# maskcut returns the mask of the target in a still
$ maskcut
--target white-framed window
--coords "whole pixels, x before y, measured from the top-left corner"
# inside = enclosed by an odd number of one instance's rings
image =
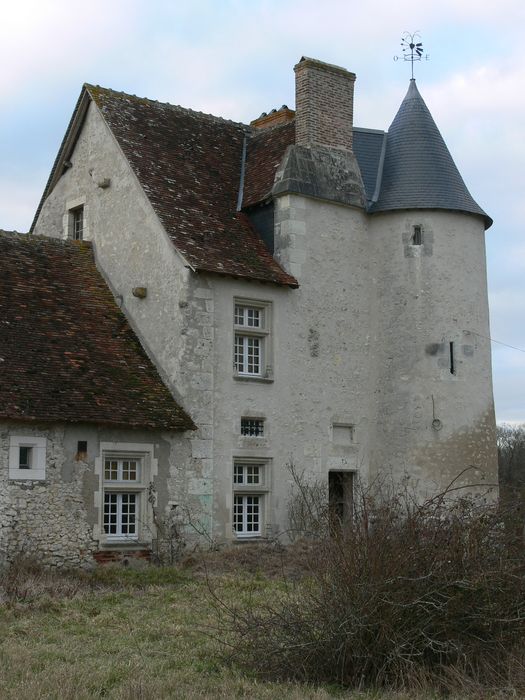
[[[10,436],[9,461],[9,479],[45,480],[46,476],[46,447],[47,441],[45,437],[39,437],[30,435],[26,436],[15,436]]]
[[[265,501],[268,489],[269,466],[268,462],[245,459],[235,459],[233,467],[233,520],[232,524],[234,533],[238,538],[260,537],[263,533],[265,514]]]
[[[101,482],[101,490],[95,494],[95,504],[99,507],[100,517],[98,531],[101,542],[106,544],[121,543],[149,543],[153,536],[152,504],[148,501],[148,488],[157,473],[157,460],[153,458],[153,445],[118,443],[102,443],[99,457],[95,460],[95,472],[99,474]]]
[[[129,456],[106,453],[104,457],[104,496],[103,519],[103,531],[108,541],[127,540],[137,540],[139,533],[139,522],[141,514],[141,500],[144,496],[145,485],[142,479],[143,470],[141,457],[137,455]]]
[[[84,206],[80,206],[70,210],[70,235],[73,240],[82,240],[84,231]]]
[[[258,378],[271,378],[272,374],[270,337],[271,317],[271,303],[265,302],[236,299],[234,303],[234,370],[238,376]]]
[[[264,429],[264,418],[241,417],[241,435],[248,437],[264,437],[265,434]]]

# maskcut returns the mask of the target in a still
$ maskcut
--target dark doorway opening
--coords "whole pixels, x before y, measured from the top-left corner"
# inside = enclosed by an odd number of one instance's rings
[[[332,534],[340,532],[342,528],[349,525],[352,519],[353,503],[353,473],[348,471],[329,471],[329,501],[330,523]]]

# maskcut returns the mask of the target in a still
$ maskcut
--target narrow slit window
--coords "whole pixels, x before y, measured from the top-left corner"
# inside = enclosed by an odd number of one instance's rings
[[[413,227],[412,238],[412,245],[414,245],[418,246],[422,245],[422,226],[420,225],[414,225]]]
[[[450,342],[449,345],[449,355],[450,361],[449,366],[451,375],[452,374],[456,374],[455,362],[454,353],[454,342]]]

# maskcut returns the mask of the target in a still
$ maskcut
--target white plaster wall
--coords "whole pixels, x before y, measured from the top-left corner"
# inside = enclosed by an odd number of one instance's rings
[[[384,213],[371,218],[370,231],[374,257],[378,264],[374,281],[378,323],[374,341],[377,370],[376,414],[371,468],[374,475],[381,471],[398,479],[409,473],[412,486],[421,494],[427,495],[445,487],[467,467],[473,466],[455,485],[485,481],[497,484],[494,411],[493,406],[486,270],[483,223],[479,218],[458,213],[434,211]],[[423,246],[410,246],[410,240],[413,225],[423,225]],[[456,374],[450,374],[449,342],[454,342]],[[436,418],[442,422],[439,430],[432,428],[432,421]],[[435,354],[430,354],[432,344],[442,345]]]
[[[216,467],[216,528],[221,538],[231,538],[232,466],[235,457],[259,457],[271,460],[271,489],[268,500],[267,521],[273,535],[287,529],[287,507],[291,480],[285,466],[291,459],[313,479],[326,480],[329,469],[357,470],[367,475],[368,421],[371,400],[369,351],[370,347],[370,258],[365,216],[362,211],[295,196],[283,196],[276,201],[276,256],[299,281],[300,287],[295,290],[264,284],[214,277],[215,333],[214,368],[215,377],[214,460]],[[273,381],[239,380],[233,375],[233,307],[235,297],[272,302]],[[240,417],[249,415],[266,418],[266,438],[257,440],[240,437]],[[349,447],[333,445],[331,427],[333,422],[355,424],[355,443]]]

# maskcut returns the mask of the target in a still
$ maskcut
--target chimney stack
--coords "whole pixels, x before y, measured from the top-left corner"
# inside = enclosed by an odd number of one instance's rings
[[[352,150],[353,108],[353,98],[355,74],[337,66],[309,58],[303,57],[294,69],[296,76],[296,144],[304,146],[319,145],[342,149]]]

